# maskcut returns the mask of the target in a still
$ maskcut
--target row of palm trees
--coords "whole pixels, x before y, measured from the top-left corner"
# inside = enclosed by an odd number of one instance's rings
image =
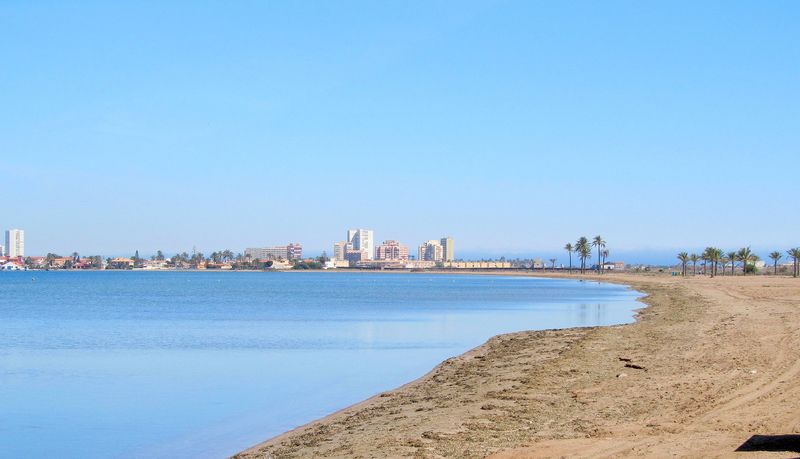
[[[604,262],[609,257],[609,250],[600,250],[606,248],[606,241],[599,235],[594,237],[592,241],[585,237],[580,237],[576,242],[574,246],[572,243],[567,243],[564,248],[568,252],[569,258],[569,269],[572,274],[572,254],[575,253],[581,259],[580,271],[584,275],[586,268],[586,260],[591,258],[592,254],[592,247],[597,247],[598,263],[598,272],[602,274]]]
[[[696,266],[699,261],[702,261],[704,265],[710,264],[710,276],[713,277],[718,274],[720,265],[722,268],[722,275],[725,275],[726,266],[730,263],[731,271],[731,275],[735,275],[736,262],[741,262],[743,275],[750,273],[755,273],[755,263],[760,260],[759,256],[751,251],[750,247],[745,247],[735,251],[725,253],[720,249],[713,247],[707,247],[702,254],[689,254],[686,252],[680,252],[677,257],[682,262],[682,276],[686,276],[686,267],[689,262],[693,262],[693,274],[696,274]],[[793,259],[793,277],[798,277],[798,270],[800,259],[800,247],[787,250],[788,257]],[[774,261],[774,274],[777,274],[777,263],[784,255],[779,251],[775,251],[769,254],[769,258]]]
[[[202,253],[192,251],[194,252],[191,256],[186,252],[179,253],[169,259],[172,262],[190,262],[203,261],[206,259]],[[236,258],[231,250],[226,249],[218,252],[214,252],[208,257],[215,263],[219,263],[225,261],[231,261]],[[151,257],[152,260],[165,261],[166,258],[161,250],[158,250],[156,254]],[[239,259],[244,259],[242,255],[238,254]],[[138,256],[138,250],[137,252],[137,258]]]

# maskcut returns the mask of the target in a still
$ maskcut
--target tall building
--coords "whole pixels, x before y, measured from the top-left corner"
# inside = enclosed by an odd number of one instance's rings
[[[439,241],[433,240],[429,240],[424,243],[418,247],[418,256],[420,261],[442,261],[443,257],[443,248]]]
[[[353,245],[353,250],[358,250],[366,252],[367,259],[374,259],[374,231],[370,230],[356,229],[358,230],[348,230],[347,235],[347,242],[351,242]]]
[[[388,240],[383,242],[383,244],[376,247],[375,260],[408,260],[408,247],[399,243],[397,240]]]
[[[24,231],[16,229],[6,230],[6,250],[7,256],[12,257],[24,257]]]
[[[455,259],[454,254],[454,241],[452,237],[445,237],[440,239],[440,243],[443,248],[443,261],[452,261]]]
[[[346,259],[345,256],[346,252],[353,249],[353,243],[345,241],[340,241],[335,243],[334,244],[333,259],[341,261]]]
[[[298,260],[302,259],[302,246],[299,244],[295,244],[291,243],[286,246],[287,252],[287,258],[293,260]]]
[[[5,256],[5,246],[0,245],[0,256]]]

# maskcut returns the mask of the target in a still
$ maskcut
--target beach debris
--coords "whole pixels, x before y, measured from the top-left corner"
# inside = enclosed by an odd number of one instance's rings
[[[623,372],[624,373],[620,373],[615,377],[619,378],[623,378],[628,377],[628,374]]]
[[[632,358],[620,357],[618,357],[620,361],[631,362],[632,360]]]
[[[643,370],[646,371],[648,370],[643,366],[631,363],[627,363],[626,362],[625,367]]]
[[[752,370],[751,369],[750,374],[756,374],[757,372],[757,370]]]

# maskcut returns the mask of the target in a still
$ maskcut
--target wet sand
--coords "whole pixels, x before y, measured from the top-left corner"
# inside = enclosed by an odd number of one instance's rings
[[[521,332],[497,336],[478,348],[442,363],[423,378],[272,439],[239,454],[233,458],[379,458],[394,457],[515,459],[524,458],[680,457],[797,458],[800,445],[800,279],[767,276],[691,277],[608,274],[600,276],[570,276],[628,285],[650,296],[642,299],[649,307],[640,311],[636,323],[616,326]]]

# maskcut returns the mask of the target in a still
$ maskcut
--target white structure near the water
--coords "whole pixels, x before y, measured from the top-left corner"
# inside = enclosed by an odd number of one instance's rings
[[[25,270],[29,269],[23,264],[18,263],[16,262],[10,261],[0,265],[0,270],[8,271],[11,270]]]
[[[24,231],[16,229],[6,230],[6,244],[7,256],[12,257],[20,257],[24,256]]]

